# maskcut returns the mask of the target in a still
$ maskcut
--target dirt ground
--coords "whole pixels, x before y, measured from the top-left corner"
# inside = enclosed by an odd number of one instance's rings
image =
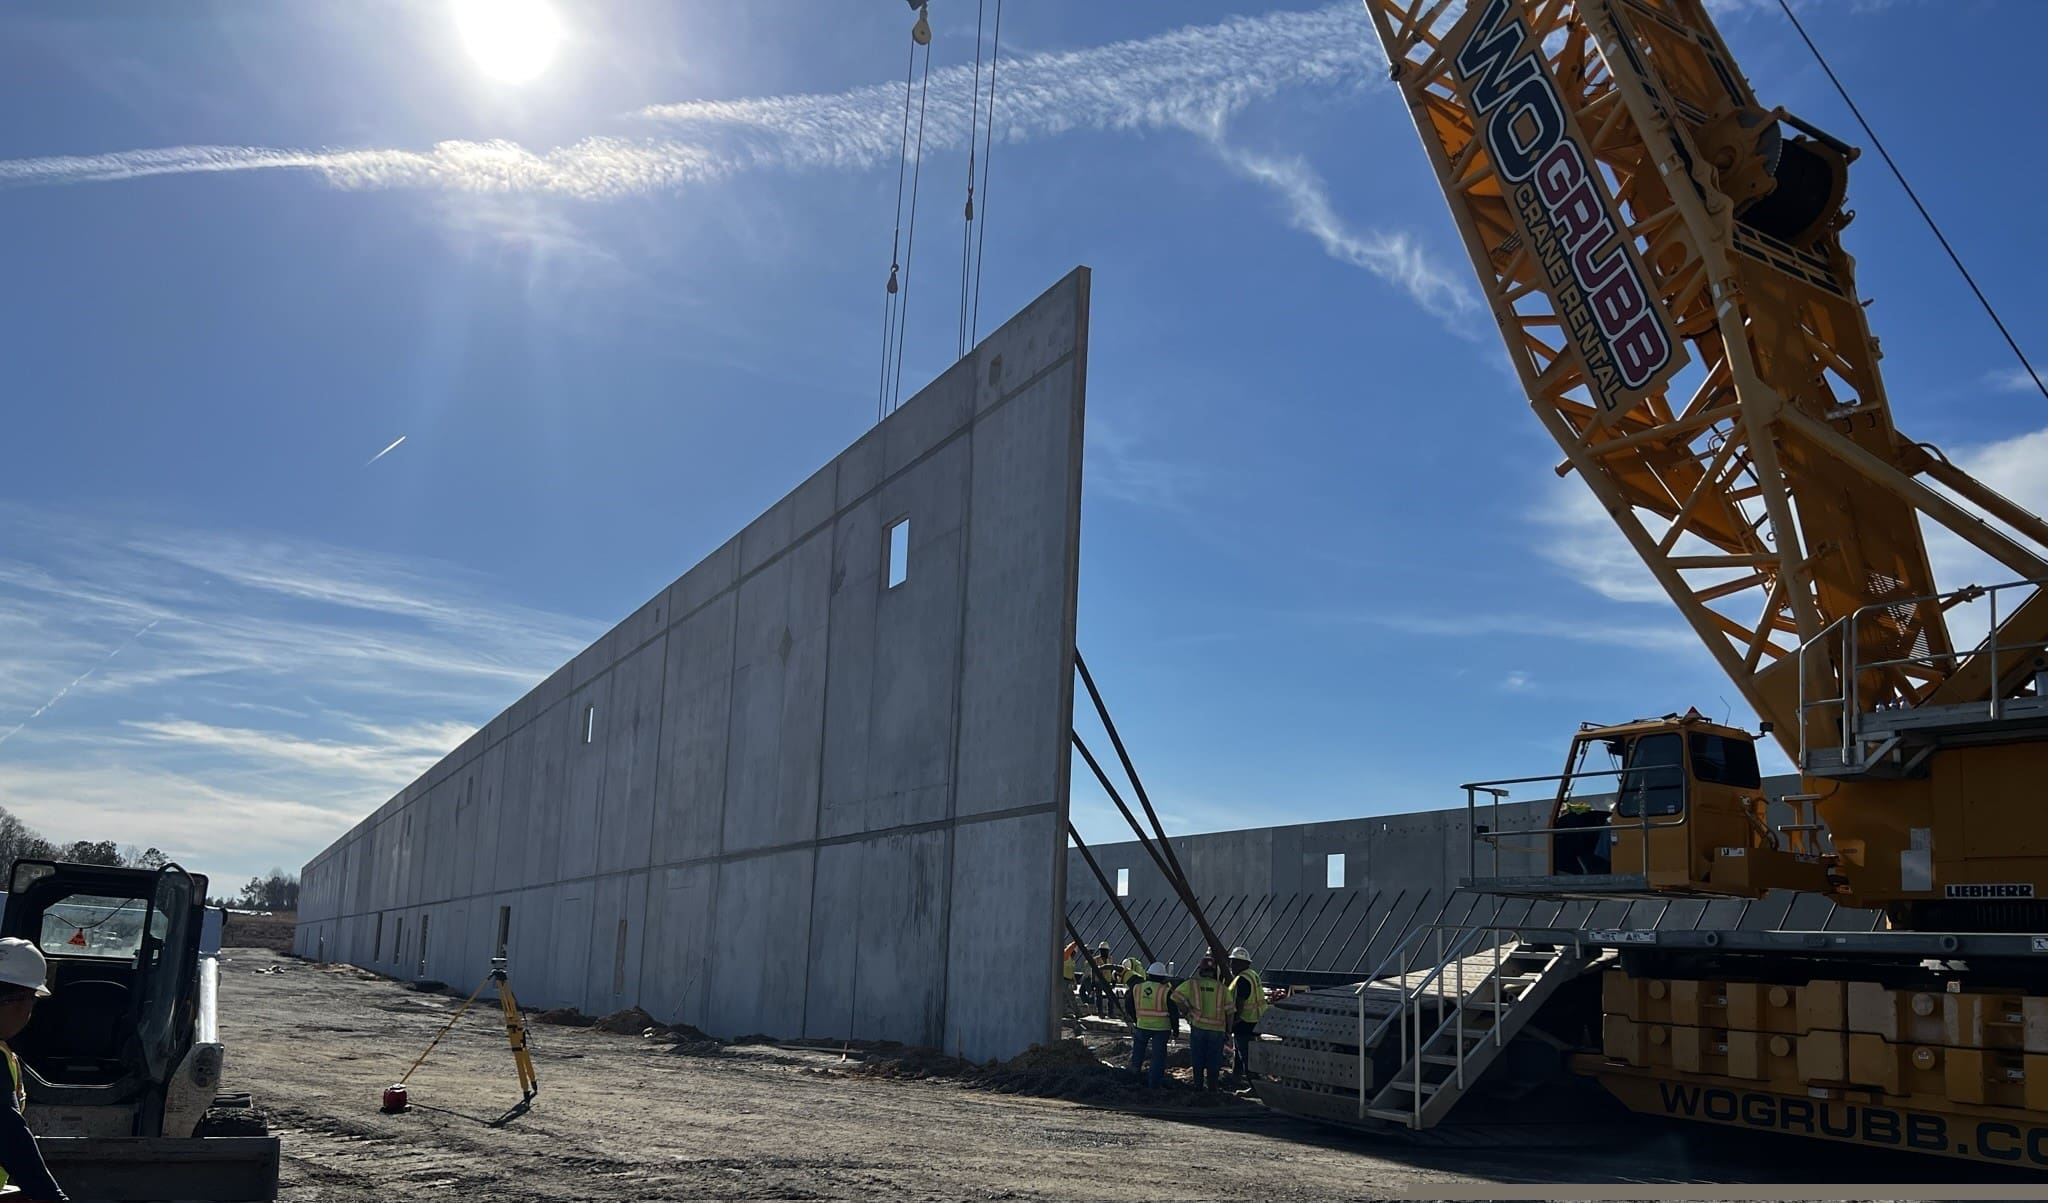
[[[1114,1200],[1212,1197],[1269,1201],[1369,1198],[1482,1182],[1922,1182],[1982,1178],[1975,1167],[1792,1140],[1606,1117],[1565,1126],[1542,1100],[1531,1101],[1529,1125],[1430,1134],[1427,1144],[1334,1131],[1275,1115],[1248,1101],[1189,1107],[1185,1090],[1109,1089],[1090,1103],[1006,1094],[1031,1080],[1015,1073],[973,1083],[945,1077],[879,1076],[837,1050],[663,1042],[587,1028],[534,1024],[531,1039],[541,1090],[530,1111],[493,1127],[519,1095],[495,1002],[467,1014],[412,1079],[410,1112],[381,1115],[378,1099],[461,1003],[341,966],[314,966],[264,949],[230,949],[223,957],[221,1023],[228,1050],[226,1090],[250,1090],[284,1143],[281,1199],[294,1203],[387,1203],[391,1199],[699,1200]]]

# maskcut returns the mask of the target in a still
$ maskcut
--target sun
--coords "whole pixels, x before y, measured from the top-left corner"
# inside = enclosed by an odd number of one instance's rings
[[[480,70],[492,78],[509,83],[524,83],[540,74],[551,64],[564,32],[554,8],[545,0],[453,0],[454,16],[464,44]]]

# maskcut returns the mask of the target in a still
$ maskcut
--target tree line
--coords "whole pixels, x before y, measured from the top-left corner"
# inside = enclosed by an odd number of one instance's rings
[[[158,848],[121,845],[109,840],[60,843],[49,840],[8,811],[0,807],[0,889],[12,879],[13,864],[18,860],[55,860],[82,864],[155,870],[170,863],[170,857]],[[296,876],[288,874],[281,868],[273,868],[265,875],[253,877],[237,893],[207,900],[213,905],[256,910],[295,911],[299,887]]]

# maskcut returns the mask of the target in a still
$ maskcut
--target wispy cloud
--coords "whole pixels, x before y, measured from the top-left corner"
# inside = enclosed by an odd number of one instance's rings
[[[1635,603],[1668,603],[1668,596],[1592,494],[1576,478],[1549,486],[1553,491],[1533,513],[1541,534],[1535,550],[1576,582],[1612,601]]]
[[[13,536],[0,555],[0,644],[9,650],[0,683],[0,740],[0,803],[54,838],[113,838],[163,847],[192,867],[245,875],[278,863],[296,866],[602,632],[600,624],[502,602],[489,582],[450,564],[378,556],[312,541],[63,517],[24,507],[0,505],[0,522]]]
[[[379,461],[405,441],[407,436],[402,435],[373,456],[365,463],[366,467]]]
[[[1321,178],[1303,158],[1262,155],[1234,145],[1217,129],[1205,136],[1210,148],[1237,173],[1275,191],[1286,205],[1289,226],[1314,238],[1332,259],[1364,270],[1401,288],[1428,312],[1440,318],[1462,317],[1477,310],[1478,304],[1463,278],[1433,260],[1410,234],[1397,231],[1355,229],[1338,216]],[[1467,326],[1453,326],[1455,332],[1477,338]]]
[[[1149,449],[1130,428],[1110,418],[1091,414],[1087,442],[1089,493],[1148,508],[1185,512],[1207,478],[1202,468],[1195,463],[1167,458]]]
[[[997,141],[1022,144],[1082,132],[1186,131],[1203,140],[1231,170],[1278,193],[1291,226],[1315,238],[1332,258],[1390,281],[1438,316],[1460,315],[1475,307],[1461,274],[1435,265],[1410,234],[1352,227],[1339,217],[1318,175],[1299,159],[1244,150],[1224,137],[1230,120],[1250,106],[1291,90],[1374,87],[1385,62],[1361,5],[1347,1],[1311,10],[1236,18],[1081,50],[1022,54],[1004,60],[994,128]],[[871,171],[894,163],[900,147],[904,84],[889,81],[840,92],[651,105],[630,116],[623,128],[539,153],[504,140],[439,142],[429,149],[299,149],[247,146],[191,146],[0,161],[0,187],[79,184],[184,174],[289,170],[314,172],[336,188],[429,189],[484,195],[544,194],[594,200],[681,190],[749,172]],[[925,119],[926,152],[963,151],[968,143],[975,72],[965,65],[933,70]],[[556,244],[582,239],[527,216],[511,224],[518,239]],[[671,131],[670,136],[648,136],[649,125]]]
[[[1505,637],[1518,640],[1548,640],[1690,656],[1699,650],[1698,640],[1689,629],[1673,624],[1616,623],[1608,621],[1567,621],[1532,614],[1481,612],[1464,614],[1343,613],[1314,616],[1330,621],[1368,625],[1413,635],[1467,640]]]
[[[2039,387],[2034,376],[2026,367],[2016,366],[1993,371],[1986,374],[1983,381],[1989,388],[1999,392],[2037,392]]]

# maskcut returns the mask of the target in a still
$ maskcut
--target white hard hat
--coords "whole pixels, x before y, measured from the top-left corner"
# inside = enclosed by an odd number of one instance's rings
[[[1232,949],[1230,953],[1230,959],[1247,961],[1248,962],[1252,959],[1250,954],[1244,946],[1239,946]]]
[[[51,993],[46,986],[47,962],[41,951],[31,942],[21,938],[9,937],[0,940],[0,983],[34,990],[36,998],[49,997]]]
[[[1147,968],[1147,975],[1164,977],[1167,973],[1167,967],[1164,962],[1155,961]]]

